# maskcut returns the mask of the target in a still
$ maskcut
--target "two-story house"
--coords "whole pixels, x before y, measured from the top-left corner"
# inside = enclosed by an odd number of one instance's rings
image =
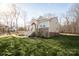
[[[58,18],[56,17],[44,18],[46,17],[42,18],[44,17],[41,18],[36,20],[37,19],[33,19],[31,22],[31,28],[33,32],[37,32],[37,33],[41,35],[39,36],[46,36],[44,37],[48,36],[47,37],[51,36],[58,35],[59,31],[59,25]]]

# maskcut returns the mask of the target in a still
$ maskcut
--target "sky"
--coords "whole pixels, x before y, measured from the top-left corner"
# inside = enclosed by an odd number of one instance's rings
[[[39,18],[37,17],[45,15],[49,13],[50,13],[54,15],[55,16],[61,17],[62,15],[66,13],[66,11],[74,4],[68,3],[16,3],[16,7],[20,9],[18,10],[24,11],[25,15],[26,15],[25,19],[27,23],[33,19],[31,18]],[[0,4],[0,12],[6,12],[11,10],[11,7],[8,3],[8,7],[7,4]],[[23,23],[23,19],[20,18],[18,21],[19,22],[19,26],[21,26],[25,23]]]
[[[25,11],[27,15],[27,17],[26,21],[29,21],[33,18],[37,18],[39,16],[44,15],[50,13],[57,16],[61,16],[62,14],[66,13],[66,11],[73,5],[70,3],[71,4],[67,3],[26,3],[20,4],[21,3],[17,4],[18,8],[20,8],[20,9]]]

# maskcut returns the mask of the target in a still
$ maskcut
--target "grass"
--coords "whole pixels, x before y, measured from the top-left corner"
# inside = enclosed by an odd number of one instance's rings
[[[79,36],[69,36],[61,35],[59,36],[55,36],[47,39],[45,38],[27,38],[23,37],[25,38],[21,37],[11,36],[0,37],[0,55],[3,56],[79,56]]]

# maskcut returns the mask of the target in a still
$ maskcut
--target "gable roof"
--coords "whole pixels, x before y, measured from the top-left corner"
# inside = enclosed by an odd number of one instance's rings
[[[57,17],[51,17],[53,18],[49,18],[37,19],[37,22],[41,22],[50,21],[54,19],[57,19]]]

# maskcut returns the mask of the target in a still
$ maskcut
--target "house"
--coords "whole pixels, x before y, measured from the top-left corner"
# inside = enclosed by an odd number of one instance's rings
[[[50,36],[58,35],[59,33],[59,25],[58,18],[56,17],[47,17],[49,18],[45,17],[41,17],[43,18],[33,19],[32,18],[30,29],[31,27],[31,32],[35,32],[37,36],[39,33],[39,36],[49,37]]]

